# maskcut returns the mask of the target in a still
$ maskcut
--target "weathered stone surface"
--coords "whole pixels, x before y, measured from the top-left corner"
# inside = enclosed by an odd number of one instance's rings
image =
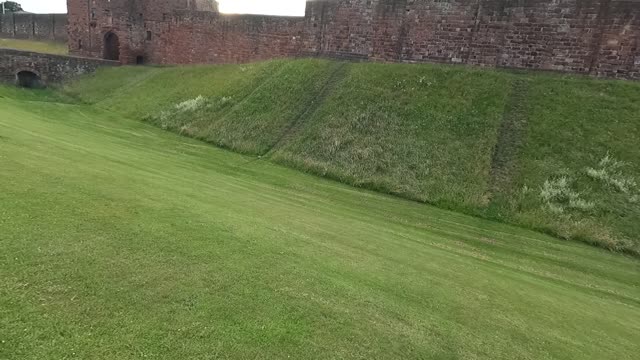
[[[305,17],[287,17],[236,15],[222,15],[206,0],[68,0],[69,16],[69,40],[72,53],[85,56],[104,57],[105,36],[110,32],[118,35],[120,47],[120,61],[124,63],[144,62],[166,64],[211,63],[234,63],[281,57],[321,56],[345,59],[397,62],[436,62],[496,67],[553,70],[616,78],[640,79],[640,1],[635,0],[321,0],[308,2]]]
[[[7,13],[5,14],[0,14],[0,37],[7,38],[31,39],[44,40],[65,42],[68,40],[67,33],[67,14],[47,14]]]
[[[14,84],[18,82],[17,74],[24,71],[34,73],[41,79],[44,84],[49,84],[63,81],[74,77],[80,75],[93,72],[99,67],[104,66],[115,66],[120,63],[98,59],[54,55],[7,49],[0,49],[0,82]]]

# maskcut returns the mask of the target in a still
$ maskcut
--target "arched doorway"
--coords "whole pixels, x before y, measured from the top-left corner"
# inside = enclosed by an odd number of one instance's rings
[[[105,35],[104,40],[104,51],[103,58],[107,60],[112,60],[119,61],[120,57],[120,44],[118,36],[114,32],[110,32]]]
[[[18,86],[28,88],[43,88],[44,84],[41,79],[39,75],[31,71],[25,70],[17,73],[16,76]]]

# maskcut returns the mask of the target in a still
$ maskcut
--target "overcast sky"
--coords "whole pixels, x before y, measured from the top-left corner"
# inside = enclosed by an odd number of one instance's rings
[[[219,0],[220,8],[221,12],[238,13],[251,13],[262,14],[285,15],[295,15],[300,16],[304,15],[305,4],[306,0]],[[40,13],[66,13],[66,0],[13,0],[22,4],[25,11]]]

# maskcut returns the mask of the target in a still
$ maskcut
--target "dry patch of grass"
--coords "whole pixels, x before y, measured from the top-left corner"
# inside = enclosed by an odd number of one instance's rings
[[[0,38],[0,48],[9,48],[18,50],[22,50],[45,53],[60,55],[68,55],[68,47],[66,43],[57,42],[49,41],[31,40],[13,39],[8,39]]]

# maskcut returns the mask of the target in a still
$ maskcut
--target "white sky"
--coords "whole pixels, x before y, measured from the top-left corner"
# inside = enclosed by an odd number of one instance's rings
[[[20,3],[25,11],[40,13],[66,13],[66,0],[12,0],[19,3]],[[0,0],[0,2],[4,2],[4,0]]]
[[[218,0],[220,5],[220,11],[230,13],[247,13],[260,14],[283,15],[290,15],[303,16],[305,7],[306,0]],[[40,13],[66,13],[66,0],[13,0],[20,3],[26,11]]]
[[[232,13],[247,13],[260,14],[283,15],[290,15],[303,16],[305,11],[305,6],[306,0],[219,0],[220,10],[221,12]]]

